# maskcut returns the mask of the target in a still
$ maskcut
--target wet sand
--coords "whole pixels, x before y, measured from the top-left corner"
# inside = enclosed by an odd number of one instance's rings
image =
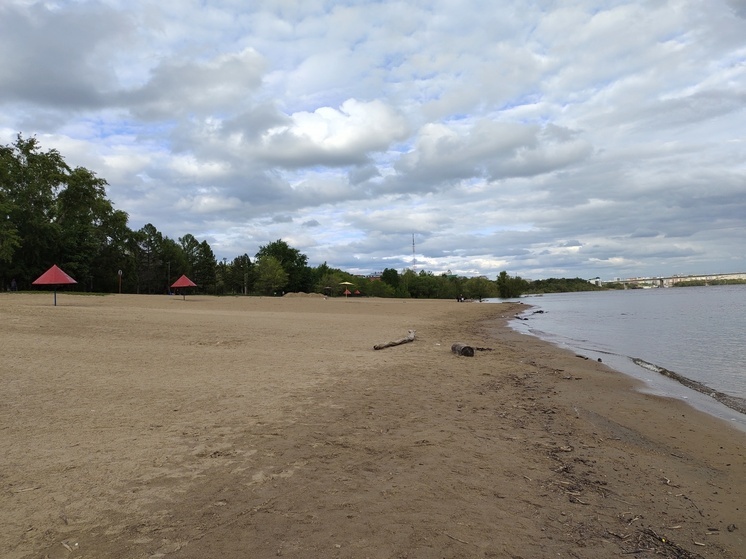
[[[630,379],[605,367],[508,328],[505,323],[522,305],[376,299],[324,299],[320,297],[234,298],[58,294],[56,308],[47,292],[0,294],[0,529],[3,558],[221,558],[268,557],[413,558],[536,557],[746,558],[746,436],[724,422],[693,410],[682,402],[639,393]],[[404,337],[410,329],[416,330],[416,341],[375,352],[373,345]],[[458,357],[449,350],[456,341],[480,348],[474,357]]]

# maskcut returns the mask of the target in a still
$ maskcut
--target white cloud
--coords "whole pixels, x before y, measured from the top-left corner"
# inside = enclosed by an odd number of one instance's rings
[[[262,156],[273,163],[291,167],[317,164],[336,165],[362,164],[367,163],[370,152],[385,151],[394,142],[405,138],[407,131],[406,123],[400,115],[380,101],[364,103],[351,99],[344,102],[340,108],[321,107],[312,113],[301,112],[291,115],[289,124],[268,129],[262,139]]]
[[[235,0],[157,2],[153,0],[5,1],[0,8],[0,138],[9,144],[17,134],[37,135],[44,149],[58,148],[71,165],[85,165],[107,180],[114,207],[128,211],[133,229],[150,222],[174,239],[187,233],[209,239],[218,257],[231,259],[281,237],[307,254],[312,265],[323,263],[364,272],[412,265],[411,234],[417,237],[418,268],[493,276],[503,269],[526,277],[643,275],[649,273],[746,271],[743,248],[746,237],[746,102],[746,16],[740,0],[628,2],[597,0],[569,3],[532,2],[440,1],[423,4],[388,1],[336,2],[277,0],[248,3]]]
[[[175,205],[175,210],[186,212],[191,212],[199,214],[211,214],[228,210],[232,210],[241,205],[241,201],[235,198],[226,198],[206,191],[195,196],[183,197],[178,200]]]

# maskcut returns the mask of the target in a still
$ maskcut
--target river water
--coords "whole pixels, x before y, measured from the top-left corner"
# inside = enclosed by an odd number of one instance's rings
[[[521,302],[532,305],[511,324],[518,331],[536,336],[595,360],[600,358],[607,365],[642,381],[646,392],[683,399],[695,407],[732,423],[746,431],[746,415],[722,404],[725,399],[742,406],[746,401],[746,285],[717,286],[551,294],[520,298]],[[693,388],[686,386],[687,378],[700,384]]]

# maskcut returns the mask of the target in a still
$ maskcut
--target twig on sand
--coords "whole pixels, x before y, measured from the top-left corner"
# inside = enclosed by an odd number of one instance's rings
[[[378,344],[374,345],[374,349],[378,350],[403,344],[414,341],[415,339],[415,330],[409,330],[407,336],[398,340],[392,341],[386,343]]]
[[[446,532],[443,532],[443,534],[452,539],[461,543],[468,545],[476,545],[471,543],[460,539],[453,536]]]
[[[677,494],[676,497],[680,496],[689,501],[694,507],[700,515],[700,516],[704,517],[704,515],[701,510],[696,504],[690,497],[682,493],[683,494]]]
[[[41,484],[36,486],[30,487],[13,490],[14,493],[21,493],[36,490],[41,488]]]

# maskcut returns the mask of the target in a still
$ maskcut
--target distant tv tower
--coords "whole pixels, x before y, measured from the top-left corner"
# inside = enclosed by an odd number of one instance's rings
[[[416,261],[415,242],[415,236],[416,235],[412,234],[412,243],[413,263],[413,272],[416,272]]]

